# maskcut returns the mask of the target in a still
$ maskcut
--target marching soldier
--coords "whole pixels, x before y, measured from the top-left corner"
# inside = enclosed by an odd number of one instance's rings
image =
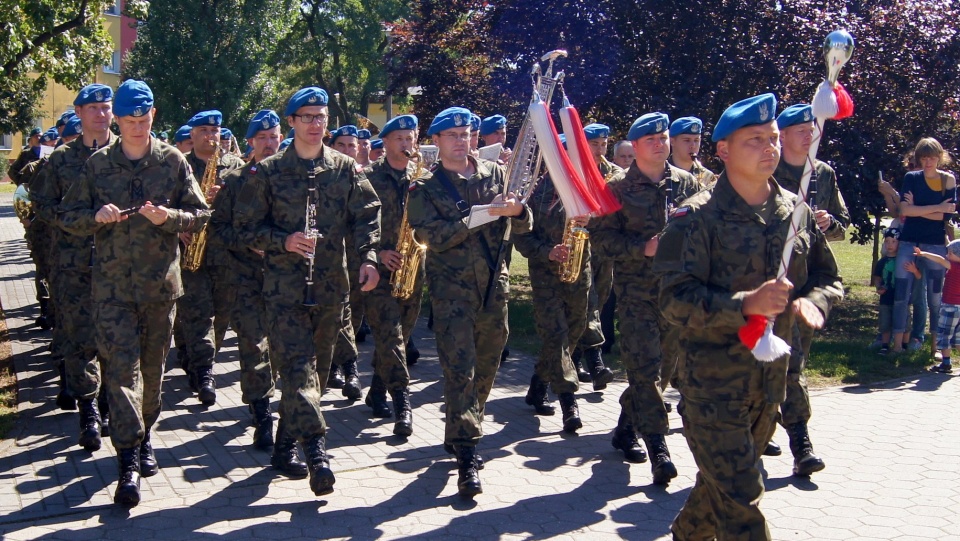
[[[358,129],[357,134],[358,149],[356,161],[365,167],[369,165],[374,161],[370,159],[371,140],[372,135],[369,129]]]
[[[638,444],[635,430],[639,430],[650,456],[654,483],[664,485],[677,475],[664,439],[668,431],[667,414],[659,385],[662,358],[661,339],[666,325],[656,301],[660,279],[652,270],[653,257],[670,211],[680,202],[699,190],[699,185],[693,176],[670,165],[667,160],[670,152],[669,119],[664,113],[648,113],[633,122],[627,138],[632,142],[636,157],[630,169],[613,177],[608,184],[622,206],[622,210],[599,219],[592,231],[592,245],[603,256],[614,261],[614,286],[617,298],[621,335],[621,358],[627,370],[629,384],[620,398],[622,411],[612,442],[614,447],[623,451],[628,462],[643,462],[647,458]]]
[[[198,398],[203,405],[210,406],[216,402],[216,386],[212,371],[215,358],[224,337],[230,318],[235,290],[231,285],[232,259],[213,235],[208,240],[206,251],[200,266],[196,271],[183,270],[184,295],[177,302],[177,316],[186,351],[186,369],[191,387],[198,393]],[[220,144],[222,115],[217,109],[196,113],[188,122],[194,147],[186,157],[198,182],[203,179],[216,145]],[[232,154],[222,154],[219,163],[213,165],[217,170],[217,185],[205,195],[208,204],[214,200],[225,175],[244,166],[241,160]]]
[[[261,162],[251,184],[239,195],[235,212],[244,227],[243,236],[249,247],[264,251],[264,299],[270,324],[269,335],[271,362],[275,362],[283,385],[280,403],[280,416],[285,432],[301,442],[306,453],[312,491],[318,496],[332,492],[335,479],[325,447],[326,424],[321,411],[322,382],[327,379],[345,305],[349,298],[348,270],[344,255],[344,236],[353,235],[360,262],[359,269],[350,269],[365,292],[377,287],[376,252],[379,242],[379,200],[359,165],[352,159],[323,145],[328,115],[326,91],[314,86],[298,90],[290,99],[284,113],[289,124],[297,130],[290,148]]]
[[[263,283],[263,254],[251,249],[242,242],[234,211],[238,196],[250,182],[250,177],[257,175],[260,162],[276,153],[281,139],[279,116],[273,110],[261,110],[251,119],[245,138],[254,148],[253,159],[241,169],[231,171],[225,176],[223,185],[214,202],[208,242],[224,248],[221,262],[231,271],[223,274],[224,286],[232,288],[236,292],[230,318],[238,340],[238,352],[240,364],[240,383],[243,403],[248,404],[253,412],[255,429],[253,443],[255,448],[265,450],[274,445],[272,416],[270,410],[270,399],[274,394],[274,380],[267,345],[267,326],[262,295]],[[282,454],[279,468],[286,471],[290,465],[290,448],[295,449],[292,457],[296,459],[295,440],[288,437],[281,449],[288,451]],[[294,469],[301,477],[306,476],[306,465],[297,460]]]
[[[809,436],[807,425],[812,414],[806,380],[803,371],[810,352],[814,330],[807,325],[800,325],[795,331],[799,347],[793,348],[788,371],[786,398],[781,405],[781,422],[788,434],[791,451],[794,457],[794,475],[808,476],[825,468],[823,460],[815,454]],[[782,154],[774,176],[781,187],[794,193],[798,193],[801,179],[813,138],[814,128],[812,108],[809,104],[797,104],[786,108],[777,118]],[[811,178],[811,187],[816,187],[816,198],[811,203],[818,227],[828,241],[837,241],[845,239],[845,231],[850,223],[850,216],[838,187],[836,174],[832,167],[818,159],[814,161],[816,179]],[[780,446],[771,441],[763,453],[777,457],[781,452]]]
[[[28,144],[21,151],[17,158],[8,168],[7,175],[15,185],[19,186],[22,182],[20,173],[27,164],[40,158],[40,139],[44,132],[41,128],[35,127],[30,132],[28,138]]]
[[[772,178],[779,156],[778,131],[774,119],[776,100],[771,93],[739,101],[724,112],[712,134],[725,169],[714,185],[685,201],[668,226],[657,251],[655,270],[663,277],[659,300],[666,317],[681,328],[681,339],[686,351],[679,375],[684,433],[699,470],[695,485],[671,527],[674,539],[771,539],[769,530],[758,506],[765,486],[759,465],[760,453],[775,430],[778,405],[784,398],[788,363],[786,355],[772,363],[759,363],[737,335],[747,316],[776,318],[774,332],[789,343],[796,319],[819,329],[832,304],[843,296],[835,259],[811,212],[804,210],[803,221],[785,280],[776,279],[796,199]]]
[[[61,228],[75,235],[94,235],[96,248],[92,279],[92,298],[95,303],[97,346],[111,411],[110,437],[118,454],[120,479],[113,500],[119,505],[134,506],[140,502],[140,478],[157,474],[158,468],[150,440],[150,431],[160,415],[163,366],[169,347],[176,298],[184,293],[180,279],[178,233],[197,231],[208,218],[204,201],[183,154],[149,136],[154,114],[152,90],[142,81],[127,80],[117,89],[112,107],[121,137],[92,155],[82,169],[80,181],[72,186],[62,202]]]
[[[412,294],[406,299],[395,298],[392,294],[393,286],[386,276],[399,270],[404,263],[405,255],[399,252],[401,226],[410,185],[416,168],[406,154],[415,150],[418,132],[418,118],[413,115],[400,115],[387,122],[380,134],[385,146],[385,156],[365,169],[365,173],[381,202],[381,249],[379,253],[380,271],[384,278],[377,287],[363,297],[365,311],[373,333],[375,346],[373,379],[365,401],[373,410],[374,417],[389,417],[391,413],[385,399],[388,390],[393,401],[395,422],[393,434],[403,437],[412,435],[413,421],[409,390],[409,378],[405,347],[419,316],[422,294],[422,268],[418,266],[413,272],[416,276]]]
[[[480,124],[479,129],[479,135],[483,140],[484,147],[500,143],[502,147],[498,160],[502,164],[507,164],[512,154],[512,150],[507,147],[507,138],[506,129],[507,119],[503,116],[498,114],[483,119]]]
[[[76,118],[76,112],[72,110],[68,110],[61,114],[55,125],[58,140],[61,136],[67,124],[72,118]]]
[[[371,162],[377,161],[384,153],[383,143],[382,139],[372,139],[370,143],[370,151],[369,158]]]
[[[184,125],[177,130],[174,137],[174,143],[177,149],[186,155],[193,150],[193,141],[191,138],[191,129],[189,125]]]
[[[444,373],[444,395],[446,408],[444,448],[456,454],[459,467],[458,492],[467,498],[482,492],[476,447],[481,438],[485,404],[491,390],[508,333],[507,320],[508,270],[501,253],[509,249],[508,235],[512,226],[516,235],[532,229],[532,214],[513,194],[503,195],[505,180],[503,169],[491,162],[479,161],[471,155],[471,112],[463,108],[454,107],[442,111],[433,121],[427,133],[438,148],[439,160],[433,171],[416,181],[410,193],[408,215],[409,223],[430,249],[426,259],[426,277],[431,296],[438,353]],[[498,203],[504,205],[489,210],[497,219],[471,229],[466,226],[471,206]]]
[[[79,445],[89,452],[101,448],[101,437],[104,430],[107,411],[103,411],[106,401],[97,402],[101,384],[101,372],[97,357],[94,305],[91,299],[91,264],[93,245],[93,235],[75,235],[60,229],[60,204],[70,187],[79,182],[84,163],[99,147],[108,146],[115,141],[110,129],[113,118],[112,108],[113,92],[109,85],[93,84],[82,88],[73,103],[79,116],[68,122],[63,133],[64,139],[69,139],[77,124],[82,124],[83,136],[56,149],[31,185],[31,195],[36,215],[54,230],[54,256],[52,264],[58,271],[51,274],[53,297],[57,308],[58,324],[54,332],[63,335],[63,359],[67,394],[78,402],[80,418]]]
[[[675,120],[670,126],[671,156],[670,160],[672,165],[693,175],[702,186],[708,186],[716,180],[716,175],[701,164],[697,157],[700,153],[703,124],[699,118],[693,117],[682,117]]]

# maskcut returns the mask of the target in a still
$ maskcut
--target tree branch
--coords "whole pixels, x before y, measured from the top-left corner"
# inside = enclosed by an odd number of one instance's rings
[[[3,66],[5,73],[12,73],[14,69],[36,50],[52,39],[75,28],[81,27],[86,23],[87,17],[87,5],[89,0],[81,0],[79,11],[75,18],[58,25],[49,31],[40,34],[32,40],[32,47],[26,48],[18,54],[9,62]]]

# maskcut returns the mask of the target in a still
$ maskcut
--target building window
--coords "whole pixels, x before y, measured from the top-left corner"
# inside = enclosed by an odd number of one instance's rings
[[[0,136],[0,150],[12,150],[13,140],[13,134],[4,134]]]
[[[111,56],[110,63],[103,67],[105,73],[119,74],[121,66],[120,63],[120,51],[114,51]]]
[[[120,5],[120,1],[118,0],[110,6],[105,9],[104,13],[110,15],[114,15],[119,16],[121,13]]]

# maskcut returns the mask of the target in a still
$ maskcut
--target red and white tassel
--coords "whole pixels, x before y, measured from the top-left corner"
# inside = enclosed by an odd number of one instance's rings
[[[749,348],[756,359],[762,362],[773,362],[792,352],[790,346],[782,339],[773,333],[774,320],[758,315],[747,316],[747,322],[737,331],[742,344]]]

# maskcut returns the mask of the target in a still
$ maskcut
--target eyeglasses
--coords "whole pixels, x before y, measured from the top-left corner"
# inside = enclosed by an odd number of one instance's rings
[[[328,119],[328,114],[294,114],[290,116],[292,116],[299,119],[302,122],[306,124],[312,124],[318,121],[321,123],[326,123]]]
[[[468,132],[458,133],[442,133],[438,135],[452,141],[469,141],[471,138],[471,134],[468,130]]]

